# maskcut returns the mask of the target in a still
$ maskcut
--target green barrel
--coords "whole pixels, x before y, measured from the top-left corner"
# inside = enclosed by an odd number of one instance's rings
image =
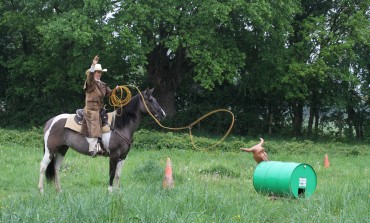
[[[314,192],[316,188],[317,182],[316,174],[314,170],[310,165],[301,163],[286,162],[270,161],[262,161],[256,168],[254,172],[253,179],[253,184],[255,189],[258,193],[262,193],[271,195],[282,196],[292,196],[296,198],[307,198],[311,196]]]

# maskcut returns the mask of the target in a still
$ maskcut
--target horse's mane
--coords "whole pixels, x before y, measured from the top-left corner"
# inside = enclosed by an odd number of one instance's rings
[[[135,120],[137,118],[137,114],[136,113],[140,102],[140,98],[139,95],[134,95],[136,96],[132,97],[130,101],[126,106],[118,108],[116,111],[115,123],[115,127],[119,129],[124,127],[126,125],[133,119]]]

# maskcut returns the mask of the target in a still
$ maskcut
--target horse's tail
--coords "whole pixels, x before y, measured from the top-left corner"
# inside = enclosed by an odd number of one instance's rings
[[[46,178],[49,182],[53,180],[54,180],[55,176],[55,172],[54,157],[53,157],[51,161],[47,167],[45,174]],[[43,143],[44,145],[44,155],[45,153],[45,142]]]

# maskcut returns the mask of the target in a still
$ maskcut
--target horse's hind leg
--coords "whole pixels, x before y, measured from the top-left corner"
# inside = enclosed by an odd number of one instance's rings
[[[45,148],[45,152],[42,161],[40,163],[40,172],[38,188],[41,193],[43,194],[44,190],[44,186],[43,188],[44,183],[44,179],[46,170],[52,159],[51,158],[52,156],[49,151],[48,148]]]
[[[61,188],[59,176],[59,172],[61,165],[62,164],[66,153],[68,149],[68,146],[64,146],[59,149],[60,150],[56,153],[55,158],[55,164],[54,162],[55,168],[55,174],[54,181],[55,187],[57,192],[61,192]]]
[[[48,179],[53,179],[55,186],[56,190],[61,193],[61,189],[59,177],[59,171],[65,155],[68,149],[68,146],[64,146],[60,148],[60,149],[55,155],[50,153],[47,147],[45,150],[45,153],[43,158],[40,164],[40,172],[38,188],[41,193],[43,194],[44,190],[44,182],[45,172],[47,177],[49,175]],[[53,157],[52,159],[49,157]]]

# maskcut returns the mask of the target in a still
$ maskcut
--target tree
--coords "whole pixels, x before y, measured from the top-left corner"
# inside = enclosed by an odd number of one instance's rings
[[[262,133],[268,131],[270,135],[274,131],[281,132],[281,127],[285,125],[283,114],[286,110],[287,105],[284,99],[284,95],[286,90],[281,79],[286,70],[290,49],[286,47],[288,39],[292,30],[293,15],[300,13],[300,6],[297,1],[284,1],[284,3],[271,1],[258,1],[249,3],[242,7],[235,13],[233,23],[237,24],[235,30],[238,42],[238,46],[242,51],[246,53],[245,66],[240,70],[241,78],[238,82],[239,97],[243,100],[236,102],[240,111],[249,117],[245,119],[256,122],[250,127],[260,130],[256,132]],[[243,126],[249,126],[246,122]]]
[[[366,4],[361,1],[301,1],[303,8],[302,13],[297,15],[293,25],[294,29],[294,34],[289,43],[292,53],[288,71],[284,77],[284,82],[291,88],[287,92],[286,97],[292,104],[294,131],[295,136],[300,136],[302,133],[302,114],[304,106],[309,106],[310,110],[310,114],[308,124],[308,134],[312,133],[313,120],[315,119],[315,135],[318,133],[319,112],[325,109],[325,106],[333,108],[333,105],[346,104],[347,99],[340,97],[348,94],[350,89],[344,85],[355,87],[360,83],[356,76],[362,76],[354,73],[353,66],[358,66],[358,62],[359,58],[364,58],[364,55],[361,56],[354,51],[358,44],[368,49],[368,44],[365,43],[366,35],[364,35],[366,28]],[[360,71],[365,71],[367,67],[361,66]],[[355,103],[360,103],[357,99]],[[341,107],[336,106],[337,110]]]
[[[308,108],[307,136],[319,136],[319,127],[326,124],[323,115],[338,125],[339,132],[345,132],[347,137],[362,139],[368,137],[370,128],[369,115],[369,59],[369,37],[368,32],[369,10],[369,0],[301,1],[291,0],[280,2],[267,0],[255,1],[232,0],[226,1],[133,0],[125,1],[92,0],[76,1],[33,0],[25,1],[3,0],[0,4],[0,51],[0,106],[1,124],[40,125],[53,115],[64,112],[72,112],[83,105],[84,96],[82,88],[86,70],[95,54],[100,54],[101,62],[110,71],[102,77],[110,86],[123,83],[135,84],[141,87],[154,86],[156,97],[169,115],[179,114],[173,122],[180,120],[185,124],[194,121],[194,117],[217,107],[231,108],[238,119],[234,131],[239,134],[261,135],[266,134],[283,134],[292,128],[294,136],[299,137],[306,132],[303,111]],[[215,128],[209,130],[213,133],[226,124],[223,120],[214,124]],[[3,113],[4,101],[6,109]]]
[[[101,7],[94,6],[96,1],[70,1],[66,2],[56,1],[3,1],[2,10],[6,11],[1,18],[1,26],[4,31],[4,36],[0,39],[6,42],[6,53],[3,59],[2,63],[7,73],[7,80],[6,99],[7,113],[11,116],[16,115],[11,119],[5,119],[3,121],[12,120],[12,124],[22,124],[26,118],[28,124],[38,125],[43,123],[54,114],[65,112],[71,112],[75,109],[83,106],[83,93],[82,89],[85,71],[89,66],[92,57],[98,52],[102,52],[106,45],[103,37],[108,35],[103,31],[104,17],[112,7],[105,7],[111,5],[110,1],[106,1],[107,4],[96,4]]]
[[[169,116],[173,116],[176,110],[175,103],[175,94],[186,75],[190,75],[206,89],[213,89],[216,83],[221,83],[225,80],[231,82],[238,76],[238,70],[243,64],[244,54],[237,48],[233,34],[230,13],[244,1],[237,1],[221,2],[213,0],[201,1],[178,1],[170,0],[160,1],[150,0],[148,1],[126,1],[122,2],[118,11],[110,22],[118,32],[117,37],[121,40],[118,44],[127,49],[121,57],[127,57],[134,70],[140,64],[145,66],[150,82],[156,89],[154,93]]]
[[[349,128],[348,135],[352,138],[352,126],[354,126],[357,139],[363,139],[364,120],[368,117],[368,107],[366,107],[366,90],[369,86],[363,85],[369,74],[368,60],[364,61],[369,58],[369,46],[370,38],[368,34],[368,22],[370,18],[368,9],[369,1],[360,1],[354,0],[352,1],[335,1],[332,8],[328,12],[327,20],[325,22],[325,34],[321,36],[320,41],[321,51],[320,56],[326,63],[330,69],[328,71],[330,78],[328,83],[335,91],[331,100],[333,102],[331,105],[332,109],[341,110],[346,110],[347,114],[347,124]],[[322,29],[324,29],[324,24],[322,24]]]

